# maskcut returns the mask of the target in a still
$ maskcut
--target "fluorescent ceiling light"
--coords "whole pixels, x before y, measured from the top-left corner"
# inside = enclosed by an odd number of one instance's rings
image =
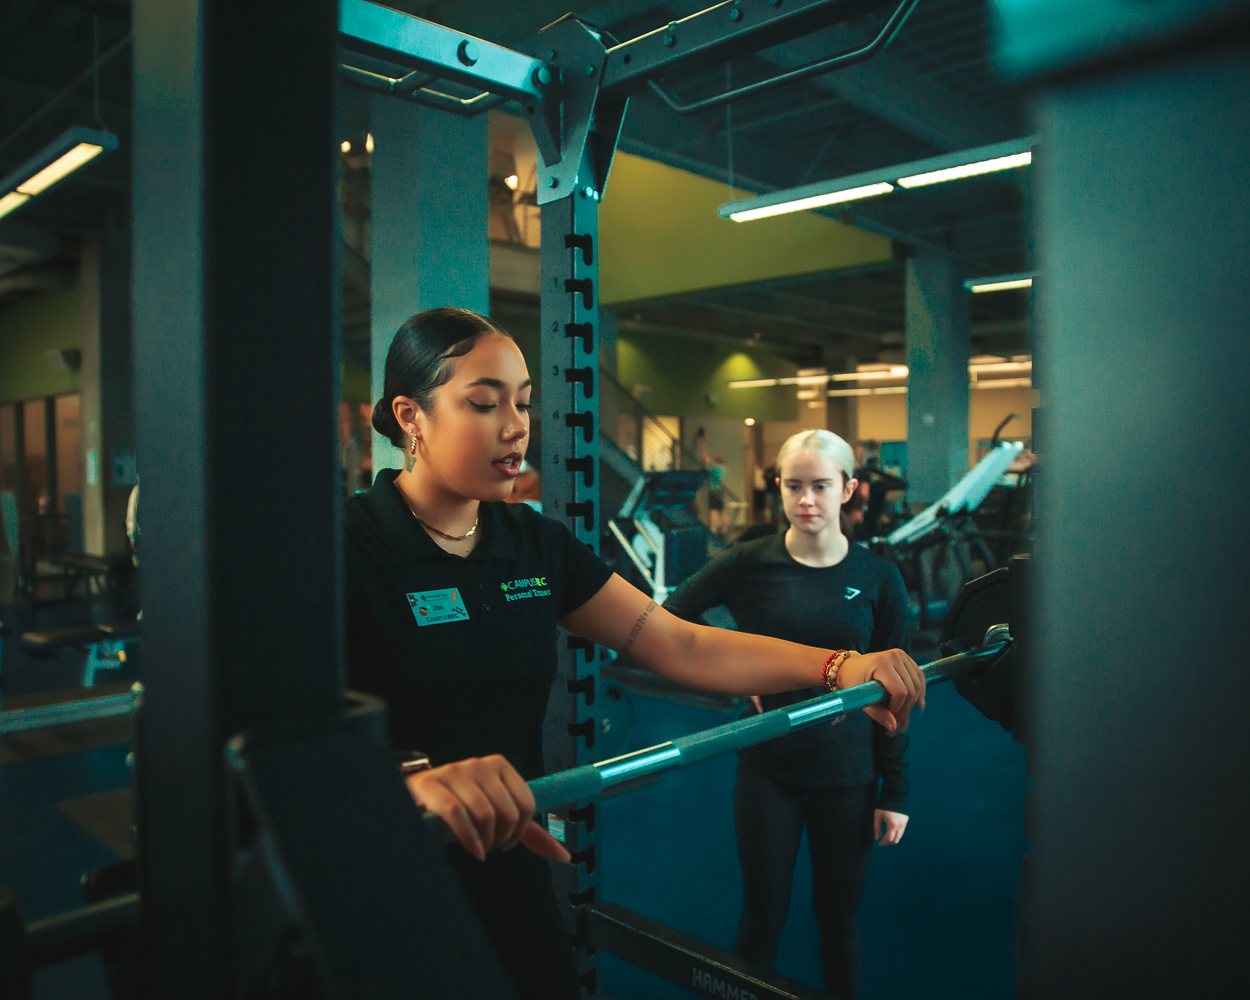
[[[898,184],[907,189],[919,187],[1026,166],[1031,163],[1031,150],[1007,156],[999,157],[963,165],[899,178]]]
[[[905,394],[909,391],[907,386],[884,386],[882,387],[863,387],[847,389],[832,389],[827,392],[828,397],[857,397],[896,394]],[[1032,387],[1031,378],[1009,378],[979,382],[970,382],[969,388],[975,390],[982,390]]]
[[[101,153],[104,148],[98,144],[81,143],[17,187],[18,192],[32,197],[39,194]]]
[[[740,222],[800,211],[879,196],[893,191],[895,187],[891,183],[881,182],[873,184],[835,191],[768,206],[731,213],[728,218]]]
[[[908,378],[909,370],[905,365],[895,365],[881,368],[875,368],[845,373],[836,373],[827,377],[833,381],[852,381],[886,379]]]
[[[973,363],[968,366],[969,372],[975,374],[990,372],[1023,372],[1032,370],[1031,359],[1023,361],[1006,361],[990,363]]]
[[[978,277],[966,279],[963,283],[965,288],[973,293],[980,293],[1012,289],[1029,288],[1038,272],[1030,271]]]
[[[1033,278],[1025,278],[1023,279],[1016,279],[972,285],[969,290],[975,294],[1032,287]]]
[[[731,381],[727,383],[729,388],[747,388],[770,387],[782,385],[818,385],[826,383],[830,377],[825,374],[765,379]]]
[[[1,218],[23,205],[30,200],[30,196],[15,192],[11,192],[0,197],[0,218]]]
[[[829,382],[861,381],[901,379],[909,378],[909,368],[904,365],[874,364],[858,366],[860,370],[852,372],[811,375],[765,379],[731,381],[726,384],[730,388],[756,388],[795,385],[818,385]],[[981,373],[1032,372],[1032,356],[1023,355],[1014,357],[1012,361],[998,360],[990,362],[971,362],[967,369],[974,382]],[[861,395],[880,392],[892,393],[906,387],[882,387],[878,389],[828,390],[832,395]],[[1030,379],[994,379],[983,383],[1003,387],[1020,382],[1029,383]]]
[[[878,196],[893,191],[896,184],[906,187],[918,187],[1023,166],[1031,162],[1031,152],[1038,139],[1033,135],[990,145],[937,156],[762,195],[721,205],[717,212],[723,217],[740,222]]]
[[[7,215],[49,189],[66,177],[103,153],[115,150],[118,144],[118,138],[110,133],[74,126],[0,180],[0,217]]]
[[[851,397],[894,394],[905,394],[909,389],[905,386],[890,386],[888,387],[864,387],[849,389],[836,389],[828,390],[828,397]]]

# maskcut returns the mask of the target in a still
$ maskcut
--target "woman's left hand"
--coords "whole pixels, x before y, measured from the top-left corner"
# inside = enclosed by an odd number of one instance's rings
[[[909,819],[908,815],[877,808],[874,812],[874,838],[879,846],[885,846],[899,843],[906,828]],[[884,824],[885,830],[883,835],[882,828]]]

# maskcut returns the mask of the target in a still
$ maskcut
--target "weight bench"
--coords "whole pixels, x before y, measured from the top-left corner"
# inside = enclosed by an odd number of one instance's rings
[[[87,581],[89,594],[91,582],[103,579],[105,592],[111,590],[115,582],[124,576],[131,568],[130,557],[123,553],[117,553],[105,556],[67,551],[60,556],[64,599],[69,599],[74,593],[80,582]]]
[[[100,670],[117,669],[127,660],[126,644],[138,641],[141,633],[141,624],[137,621],[125,621],[97,626],[44,630],[24,633],[21,637],[22,648],[28,655],[41,659],[53,659],[66,650],[81,650],[87,653],[80,686],[94,687],[96,672]]]

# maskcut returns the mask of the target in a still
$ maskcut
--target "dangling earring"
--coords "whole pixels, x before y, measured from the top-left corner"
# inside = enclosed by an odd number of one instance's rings
[[[417,439],[414,432],[410,437],[410,455],[415,456],[416,450]]]

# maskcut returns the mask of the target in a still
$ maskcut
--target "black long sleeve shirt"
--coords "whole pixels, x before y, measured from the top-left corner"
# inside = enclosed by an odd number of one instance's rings
[[[834,566],[817,568],[799,563],[788,554],[781,533],[732,547],[680,586],[665,602],[666,610],[693,622],[709,609],[723,605],[734,615],[739,630],[824,648],[854,650],[862,653],[908,647],[906,592],[900,574],[891,563],[852,543],[846,558]],[[776,778],[804,786],[828,788],[847,787],[881,781],[877,808],[902,812],[908,787],[905,734],[889,738],[884,728],[856,710],[834,725],[823,723],[741,751],[742,756],[766,767]],[[761,696],[765,711],[786,706],[826,693],[821,686]]]

